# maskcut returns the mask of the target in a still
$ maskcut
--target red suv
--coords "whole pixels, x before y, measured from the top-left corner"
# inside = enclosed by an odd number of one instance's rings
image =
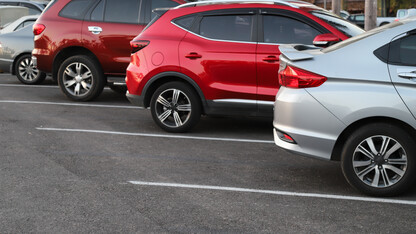
[[[240,1],[218,2],[211,1],[185,4],[167,11],[159,11],[159,18],[155,18],[143,32],[131,42],[133,53],[128,67],[126,80],[128,91],[127,96],[132,103],[144,107],[150,107],[153,119],[164,130],[172,132],[182,132],[191,129],[198,121],[201,114],[212,115],[250,115],[257,116],[272,115],[273,102],[278,89],[279,49],[278,45],[291,43],[312,44],[323,46],[360,34],[363,30],[341,18],[311,4],[299,1],[264,1],[257,3]]]
[[[85,101],[92,100],[100,94],[107,83],[113,88],[118,84],[124,85],[124,80],[126,69],[130,60],[130,42],[136,35],[140,33],[153,16],[151,9],[165,7],[173,7],[183,3],[183,0],[54,0],[45,10],[34,26],[34,48],[33,52],[34,62],[39,70],[48,73],[52,73],[52,77],[57,80],[61,89],[69,98],[79,101]]]

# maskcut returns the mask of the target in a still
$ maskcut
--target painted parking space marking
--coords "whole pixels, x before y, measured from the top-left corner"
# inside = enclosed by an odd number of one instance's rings
[[[95,130],[75,129],[52,128],[38,127],[37,130],[43,131],[47,131],[70,132],[83,133],[104,134],[117,135],[136,136],[145,137],[164,138],[187,139],[198,140],[219,141],[234,142],[257,143],[261,143],[274,144],[274,141],[247,139],[225,138],[207,137],[190,136],[180,135],[157,134],[139,133],[123,132],[111,131]]]
[[[28,104],[35,105],[33,104],[42,105],[54,105],[69,106],[88,107],[107,108],[115,108],[134,109],[145,109],[140,107],[135,106],[119,105],[106,105],[94,104],[74,103],[68,103],[62,102],[64,103],[56,102],[45,102],[29,101],[25,101],[5,100],[0,100],[0,103],[4,103],[21,104]]]
[[[0,87],[16,87],[33,88],[59,88],[58,86],[48,85],[31,85],[15,84],[0,84]]]
[[[149,186],[159,187],[182,188],[208,190],[228,191],[235,192],[266,194],[282,196],[298,197],[313,198],[317,198],[339,200],[359,201],[368,202],[382,203],[393,204],[408,205],[412,205],[416,206],[416,201],[408,200],[388,199],[365,197],[353,196],[335,195],[329,194],[307,193],[293,192],[273,190],[264,190],[243,188],[231,187],[214,186],[200,185],[189,184],[167,183],[148,182],[140,181],[129,181],[127,182],[134,185]]]

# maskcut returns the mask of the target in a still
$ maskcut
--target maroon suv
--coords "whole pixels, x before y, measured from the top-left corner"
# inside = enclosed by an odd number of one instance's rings
[[[40,71],[51,73],[53,78],[57,80],[62,91],[71,99],[78,101],[87,101],[96,98],[102,91],[106,83],[115,90],[119,84],[124,85],[124,78],[127,67],[130,61],[130,41],[140,33],[153,16],[152,9],[159,8],[173,7],[185,2],[182,0],[54,0],[46,9],[33,27],[35,36],[34,41],[33,60]]]

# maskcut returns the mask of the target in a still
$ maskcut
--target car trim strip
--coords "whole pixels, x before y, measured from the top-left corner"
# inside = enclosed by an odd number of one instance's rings
[[[239,99],[214,99],[213,102],[220,103],[233,103],[248,104],[252,104],[269,105],[274,105],[274,102],[272,101],[263,101],[257,100]]]

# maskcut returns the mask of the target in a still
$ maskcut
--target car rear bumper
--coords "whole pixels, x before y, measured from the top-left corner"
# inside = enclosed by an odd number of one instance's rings
[[[298,154],[330,160],[334,146],[338,137],[346,126],[324,107],[304,89],[290,89],[282,87],[279,91],[276,98],[273,123],[274,127],[274,139],[276,145],[287,150]],[[290,142],[286,139],[282,137],[283,133],[293,138],[294,142]]]
[[[143,96],[139,95],[130,94],[129,91],[127,91],[126,96],[129,101],[134,105],[141,107],[145,108],[144,107],[144,103]]]

